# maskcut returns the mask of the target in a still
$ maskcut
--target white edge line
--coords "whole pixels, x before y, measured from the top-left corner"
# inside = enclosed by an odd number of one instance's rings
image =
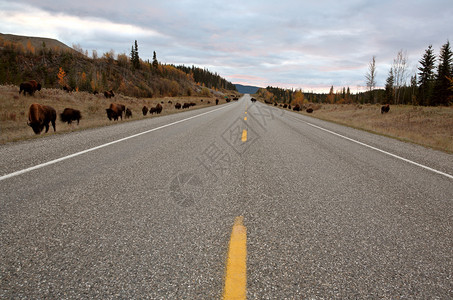
[[[123,138],[110,142],[91,148],[78,152],[56,159],[34,166],[1,176],[0,177],[0,181],[14,177],[37,169],[57,163],[65,160],[71,158],[93,151],[106,147],[110,145],[124,141],[138,136],[152,132],[158,130],[183,122],[220,110],[229,106],[225,106],[220,108],[219,108],[206,112],[190,117],[164,125],[142,132]]]
[[[449,174],[445,173],[429,167],[415,162],[402,157],[391,153],[372,146],[337,133],[329,130],[310,123],[305,121],[302,121],[305,123],[310,126],[314,127],[332,134],[353,142],[369,148],[385,154],[404,161],[417,166],[436,173],[442,175],[451,179],[453,179],[453,176]]]

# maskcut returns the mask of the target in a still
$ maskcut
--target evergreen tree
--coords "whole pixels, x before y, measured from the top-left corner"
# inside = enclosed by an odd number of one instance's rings
[[[158,64],[156,52],[154,50],[153,53],[153,63],[152,61],[153,68],[157,69],[158,68]]]
[[[435,83],[435,93],[434,91],[435,99],[433,102],[434,105],[448,105],[451,97],[453,95],[450,89],[451,84],[449,78],[451,76],[452,70],[453,53],[451,51],[449,40],[445,45],[443,45],[440,52],[438,70]]]
[[[385,90],[384,94],[384,98],[385,102],[390,104],[393,103],[394,95],[394,81],[393,68],[391,68],[389,72],[389,74],[386,80]]]
[[[411,76],[411,85],[410,90],[411,98],[410,100],[412,105],[418,104],[417,103],[417,76],[415,73],[414,76]]]
[[[138,51],[138,44],[136,39],[135,41],[135,45],[132,46],[131,52],[131,56],[132,68],[135,70],[140,68],[140,61]]]
[[[419,81],[418,79],[419,87],[418,100],[419,104],[424,105],[430,105],[432,101],[432,96],[434,84],[434,75],[435,61],[436,59],[433,53],[432,44],[426,50],[424,56],[419,62],[422,65],[418,68],[419,72]]]

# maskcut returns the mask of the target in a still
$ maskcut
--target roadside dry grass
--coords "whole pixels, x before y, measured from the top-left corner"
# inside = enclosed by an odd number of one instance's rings
[[[344,125],[399,139],[405,141],[414,143],[451,153],[453,153],[453,107],[428,107],[400,105],[399,106],[393,105],[388,113],[384,114],[380,112],[381,105],[367,105],[345,104],[340,105],[330,104],[325,104],[314,107],[314,112],[310,114],[303,112],[302,113],[321,119],[335,122]]]
[[[121,95],[117,95],[113,98],[109,99],[105,98],[102,94],[95,95],[84,92],[80,92],[68,93],[62,90],[54,89],[44,89],[35,93],[33,96],[18,95],[19,87],[10,85],[12,86],[0,86],[0,144],[15,141],[36,138],[44,135],[55,134],[102,126],[110,125],[117,122],[108,120],[105,109],[113,102],[123,104],[132,111],[134,117],[118,122],[132,121],[147,118],[153,118],[159,116],[155,114],[143,116],[142,112],[142,108],[145,104],[148,108],[162,102],[163,109],[160,115],[167,115],[183,111],[174,109],[174,105],[177,101],[182,104],[186,102],[193,102],[197,105],[190,108],[190,110],[215,105],[215,97],[192,97],[138,98],[128,97]],[[48,133],[43,132],[39,135],[35,135],[32,130],[27,124],[28,116],[28,108],[33,103],[38,103],[51,106],[57,111],[56,133],[50,128]],[[59,114],[67,107],[81,110],[82,118],[79,125],[63,123],[59,120]],[[219,96],[220,104],[226,102]]]

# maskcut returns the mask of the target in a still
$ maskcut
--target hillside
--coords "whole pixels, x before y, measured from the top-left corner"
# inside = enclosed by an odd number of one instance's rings
[[[260,88],[261,87],[251,86],[243,85],[239,84],[235,84],[237,91],[242,94],[255,94]]]
[[[0,40],[7,41],[16,44],[21,44],[25,50],[28,46],[32,46],[36,51],[36,49],[40,50],[44,47],[48,49],[68,51],[71,52],[76,52],[75,50],[61,42],[57,40],[48,38],[38,37],[21,36],[17,35],[7,34],[0,33]]]
[[[115,56],[113,52],[105,53],[99,57],[90,58],[86,55],[70,48],[57,40],[1,34],[0,39],[0,84],[12,84],[17,85],[24,81],[34,79],[41,83],[44,88],[61,88],[66,85],[75,90],[91,92],[97,91],[112,90],[127,96],[137,97],[196,96],[194,95],[207,96],[214,94],[220,95],[224,92],[235,89],[234,85],[218,75],[196,67],[184,68],[154,62],[139,60],[138,64],[133,64],[130,57],[125,54]],[[201,73],[204,76],[193,76]]]

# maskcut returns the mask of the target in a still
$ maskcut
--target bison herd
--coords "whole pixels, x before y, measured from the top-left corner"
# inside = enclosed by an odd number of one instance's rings
[[[50,123],[56,132],[56,128],[55,124],[57,116],[56,110],[52,107],[36,103],[33,103],[29,108],[27,125],[32,128],[35,134],[40,134],[44,128],[46,133],[48,132]],[[132,111],[123,104],[115,103],[111,103],[110,106],[106,110],[107,118],[110,120],[118,121],[118,119],[123,119],[123,113],[125,118],[132,118]],[[79,110],[72,108],[66,108],[59,114],[61,122],[71,124],[73,121],[79,123],[82,118],[81,112]],[[34,80],[29,80],[31,81],[21,83],[19,94],[23,92],[24,95],[33,95],[35,91],[41,91],[41,84]],[[154,107],[143,106],[142,111],[144,116],[149,112],[150,116],[155,113],[160,114],[164,107],[159,103]],[[175,103],[175,109],[185,109],[197,105],[193,102],[188,103]],[[115,96],[113,90],[103,92],[106,98],[111,98]],[[69,93],[74,90],[70,87],[66,85],[61,89]],[[167,102],[172,105],[172,100]],[[95,90],[94,95],[99,94]],[[218,100],[216,100],[216,104],[218,104]]]

